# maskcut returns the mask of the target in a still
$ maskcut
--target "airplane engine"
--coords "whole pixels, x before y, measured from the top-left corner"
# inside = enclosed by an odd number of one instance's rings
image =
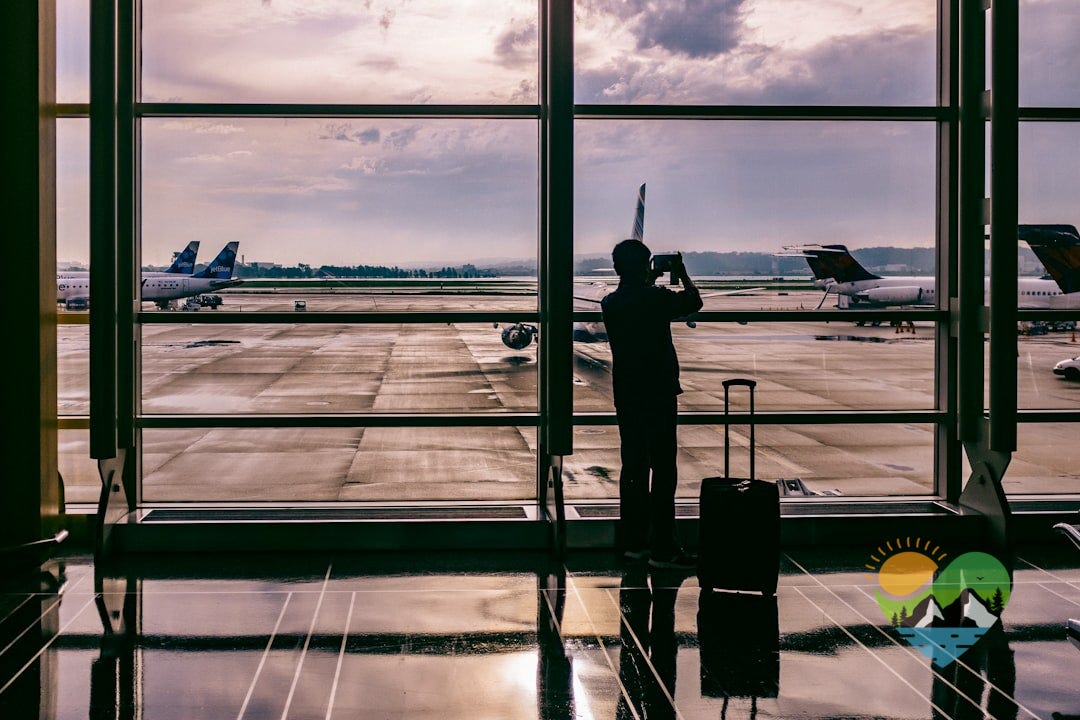
[[[865,297],[869,302],[893,305],[900,305],[917,304],[923,302],[923,289],[917,286],[904,286],[902,287],[890,287],[874,288],[859,294],[860,298]]]
[[[537,333],[537,327],[520,323],[507,326],[502,330],[501,338],[503,343],[508,347],[515,350],[521,350],[529,346],[532,342]]]

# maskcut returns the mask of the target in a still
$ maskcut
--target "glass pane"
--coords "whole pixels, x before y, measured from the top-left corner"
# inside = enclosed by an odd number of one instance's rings
[[[298,102],[311,103],[478,104],[537,103],[538,52],[536,0],[506,0],[468,3],[372,1],[360,3],[342,0],[314,4],[297,0],[222,5],[208,0],[143,0],[141,33],[142,99],[147,102]]]
[[[253,413],[282,414],[458,412],[529,412],[537,409],[536,342],[516,351],[502,341],[502,330],[487,324],[444,324],[294,325],[151,324],[141,326],[142,411],[147,414],[192,413]]]
[[[494,501],[536,501],[536,429],[531,427],[455,428],[357,428],[327,428],[144,430],[142,436],[143,497],[146,502],[370,501],[383,502]]]
[[[57,73],[56,100],[60,103],[88,103],[90,99],[89,83],[90,5],[89,0],[56,0],[56,67]]]
[[[609,3],[592,0],[578,3],[575,30],[575,98],[578,103],[649,104],[802,104],[931,105],[935,103],[937,18],[934,0],[906,0],[899,2],[818,3],[807,0],[761,0],[727,3]]]
[[[723,410],[723,381],[733,377],[749,377],[757,380],[756,409],[770,411],[842,410],[929,410],[934,408],[934,328],[932,322],[873,327],[839,319],[828,323],[697,323],[694,329],[676,321],[671,327],[680,366],[680,382],[685,392],[679,397],[680,410],[719,412]],[[613,411],[611,378],[612,357],[608,342],[576,342],[574,346],[574,407],[578,412]],[[809,290],[778,297],[775,291],[743,299],[747,304],[758,303],[813,306],[819,293]],[[745,398],[736,390],[732,396],[733,410],[743,406]]]
[[[1080,345],[1072,340],[1077,337],[1076,321],[1052,322],[1026,322],[1021,324],[1024,331],[1033,334],[1021,334],[1018,339],[1017,399],[1018,407],[1025,409],[1053,409],[1080,410]],[[1080,436],[1080,427],[1076,427],[1077,435]]]
[[[96,462],[90,455],[88,430],[58,430],[58,468],[63,481],[64,500],[67,504],[82,503],[97,504],[102,486]]]
[[[1063,494],[1075,496],[1080,490],[1080,443],[1076,442],[1080,434],[1080,423],[1026,423],[1018,425],[1017,449],[1003,479],[1003,486],[1007,494]],[[1080,382],[1078,382],[1076,396],[1080,399]],[[970,472],[965,463],[965,471]]]
[[[56,174],[56,254],[58,270],[87,270],[89,266],[90,249],[89,232],[89,187],[90,183],[89,160],[89,120],[82,118],[56,120],[57,163]]]
[[[933,469],[934,433],[930,424],[756,426],[756,476],[763,479],[801,479],[813,496],[863,496],[927,495],[933,492]],[[617,499],[620,466],[618,429],[614,426],[577,426],[574,433],[575,453],[565,459],[567,502],[594,499]],[[697,500],[702,478],[724,474],[724,426],[695,425],[678,427],[678,498]],[[749,471],[747,426],[731,426],[731,476],[747,478]]]
[[[1021,106],[1080,107],[1080,52],[1076,40],[1080,35],[1080,6],[1070,0],[1023,0],[1019,6],[1020,55],[1019,62],[1019,101]]]
[[[59,416],[88,416],[90,411],[89,392],[89,336],[88,311],[68,310],[62,307],[59,311],[61,321],[57,328],[57,360],[56,364],[57,384],[57,410]]]
[[[290,119],[148,119],[142,122],[142,254],[144,263],[162,264],[194,240],[201,241],[200,262],[206,263],[229,242],[237,242],[234,275],[241,278],[318,278],[320,286],[343,287],[332,281],[365,278],[494,277],[535,275],[538,216],[538,143],[536,121],[452,120],[294,120]]]
[[[857,122],[579,121],[575,128],[575,253],[600,259],[609,267],[613,243],[630,236],[639,186],[645,182],[644,240],[654,252],[683,250],[691,275],[749,275],[771,277],[777,270],[795,267],[803,277],[810,273],[806,264],[777,264],[791,260],[773,258],[787,246],[814,244],[844,244],[860,262],[883,275],[933,274],[933,249],[935,242],[935,129],[932,123]],[[757,253],[758,265],[746,263],[748,256],[734,253]]]

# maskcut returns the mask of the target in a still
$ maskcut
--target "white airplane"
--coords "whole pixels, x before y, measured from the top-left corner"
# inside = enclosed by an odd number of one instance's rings
[[[200,242],[196,240],[190,242],[182,252],[176,254],[171,265],[165,271],[142,271],[142,276],[183,274],[190,275],[195,272],[196,260]],[[80,281],[89,277],[89,270],[69,270],[57,272],[57,280],[67,280]]]
[[[520,350],[531,344],[539,329],[534,325],[522,323],[505,326],[502,332],[502,342],[511,349]],[[594,306],[598,308],[604,296],[613,291],[617,287],[600,281],[587,283],[574,283],[573,300]],[[575,342],[591,343],[607,341],[606,329],[602,321],[579,321],[573,323],[572,337]],[[646,185],[644,182],[639,188],[633,222],[630,237],[643,242],[644,205]],[[756,287],[715,293],[703,294],[702,298],[748,294],[764,288]],[[691,328],[696,327],[695,319],[691,316],[679,319]]]
[[[819,307],[831,293],[837,296],[840,308],[923,307],[936,307],[936,279],[932,276],[880,276],[869,272],[853,257],[844,245],[809,245],[784,246],[784,252],[777,255],[804,257],[815,277],[815,285],[826,290]],[[1018,307],[1025,309],[1080,309],[1080,281],[1076,278],[1080,267],[1080,240],[1071,226],[1021,225],[1019,236],[1026,240],[1051,274],[1050,278],[1018,278]],[[1065,231],[1046,228],[1072,228],[1072,235]],[[990,281],[986,279],[986,292],[988,297]]]
[[[232,241],[227,244],[213,261],[203,270],[189,274],[174,272],[172,267],[165,272],[149,271],[143,272],[141,278],[141,300],[155,302],[161,309],[167,309],[171,300],[195,296],[236,285],[243,281],[232,277],[239,241]],[[88,272],[82,270],[80,274],[66,272],[57,274],[57,301],[69,303],[76,300],[90,301],[90,281]],[[174,262],[173,267],[187,262],[186,253],[193,248],[191,244]]]

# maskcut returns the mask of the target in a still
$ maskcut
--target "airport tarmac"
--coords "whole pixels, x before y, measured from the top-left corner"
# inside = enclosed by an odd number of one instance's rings
[[[311,324],[298,312],[296,324],[143,324],[141,340],[142,412],[146,414],[533,413],[537,411],[536,343],[520,351],[505,347],[492,323]],[[456,428],[221,428],[144,430],[142,462],[144,502],[221,501],[336,502],[530,501],[536,486],[536,428],[529,426]],[[913,333],[890,327],[858,327],[839,312],[830,322],[699,323],[696,328],[673,325],[682,368],[682,411],[723,412],[723,379],[739,376],[758,379],[757,410],[793,412],[883,410],[933,410],[934,329],[931,323],[916,323]],[[933,425],[898,423],[757,425],[757,476],[799,478],[816,494],[843,496],[925,495],[933,492]],[[535,309],[535,297],[520,287],[499,295],[422,290],[223,292],[225,311],[292,311],[296,299],[304,299],[307,312],[360,311],[526,311]],[[1020,447],[1005,478],[1009,493],[1080,493],[1080,451],[1075,424],[1020,425]],[[1021,408],[1080,410],[1080,384],[1052,375],[1053,364],[1080,351],[1068,332],[1019,338],[1018,398]],[[584,425],[574,428],[575,453],[566,459],[566,490],[569,501],[618,497],[618,432],[614,426]],[[88,414],[88,326],[62,324],[57,334],[60,414]],[[696,499],[700,478],[723,473],[723,425],[680,426],[680,497]],[[611,412],[610,351],[605,342],[574,343],[574,405],[577,412]],[[68,502],[96,502],[99,485],[85,430],[60,432],[60,463]],[[768,292],[707,299],[705,310],[816,308],[820,291]],[[747,474],[747,427],[731,427],[733,474]],[[734,395],[733,409],[745,409],[745,396]]]

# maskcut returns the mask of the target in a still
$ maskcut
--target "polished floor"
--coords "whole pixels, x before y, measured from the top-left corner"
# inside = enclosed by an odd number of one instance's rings
[[[515,553],[235,555],[222,554],[133,556],[100,567],[84,556],[57,557],[37,572],[7,579],[0,592],[0,718],[170,719],[221,718],[850,718],[1080,718],[1080,649],[1066,638],[1066,620],[1080,616],[1080,553],[1065,542],[1017,549],[1010,597],[998,624],[955,661],[938,666],[898,635],[874,598],[880,580],[866,569],[873,547],[792,549],[783,552],[776,598],[700,591],[696,577],[615,558],[608,552],[573,553],[561,564],[540,555]]]

